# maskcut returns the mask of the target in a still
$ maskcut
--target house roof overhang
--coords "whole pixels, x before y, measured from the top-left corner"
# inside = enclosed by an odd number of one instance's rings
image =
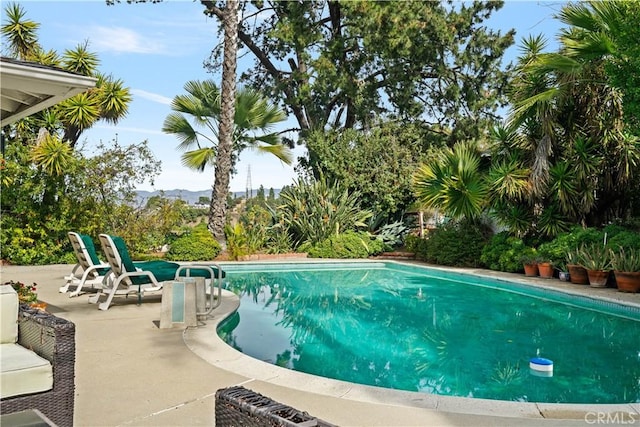
[[[83,76],[40,64],[16,60],[11,58],[1,57],[0,62],[0,127],[3,127],[51,106],[95,86],[98,79],[91,77]]]

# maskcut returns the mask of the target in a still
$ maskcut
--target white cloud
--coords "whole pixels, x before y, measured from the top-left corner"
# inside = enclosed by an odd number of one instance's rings
[[[130,29],[119,27],[94,26],[90,29],[91,39],[91,44],[96,50],[104,52],[127,53],[136,53],[151,54],[166,53],[166,49],[164,45],[156,40],[145,36]]]
[[[132,89],[131,91],[133,94],[154,102],[165,105],[171,105],[172,99],[159,94],[154,93],[138,89]]]

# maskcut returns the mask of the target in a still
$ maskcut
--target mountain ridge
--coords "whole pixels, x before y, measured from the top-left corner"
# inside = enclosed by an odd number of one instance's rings
[[[136,190],[137,198],[140,203],[144,203],[152,197],[158,196],[162,196],[169,199],[180,199],[192,205],[198,203],[201,197],[211,198],[212,193],[211,189],[195,191],[183,189],[174,189],[172,190],[156,190],[152,191],[144,190]],[[237,191],[232,193],[234,198],[241,198],[246,197],[246,191]],[[256,196],[258,189],[251,189],[251,197]],[[276,196],[280,193],[280,189],[274,189]],[[264,190],[267,192],[270,190]]]

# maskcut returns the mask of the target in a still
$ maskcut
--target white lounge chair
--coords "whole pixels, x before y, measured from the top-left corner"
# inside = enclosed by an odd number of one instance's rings
[[[106,280],[109,273],[109,264],[101,261],[96,252],[94,244],[90,236],[74,232],[69,232],[68,237],[70,241],[77,259],[77,263],[74,267],[70,275],[65,277],[66,282],[64,286],[60,287],[59,292],[63,293],[70,292],[68,297],[74,297],[80,294],[83,289],[87,287],[94,291],[102,288],[102,282]],[[75,290],[69,290],[75,285]]]
[[[114,295],[127,295],[133,293],[137,294],[139,304],[145,293],[161,291],[163,281],[174,280],[179,276],[181,270],[187,270],[188,275],[195,277],[203,277],[211,279],[215,276],[224,277],[224,272],[220,269],[208,266],[182,266],[176,263],[161,260],[141,262],[132,262],[125,243],[122,238],[105,234],[99,235],[101,245],[111,269],[112,276],[110,280],[103,283],[103,287],[96,295],[89,297],[89,302],[97,303],[103,293],[107,294],[107,300],[99,304],[99,310],[108,310]]]

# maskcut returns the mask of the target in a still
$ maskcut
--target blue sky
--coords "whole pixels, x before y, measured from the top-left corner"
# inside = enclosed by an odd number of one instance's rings
[[[103,0],[90,1],[19,1],[27,12],[27,18],[40,23],[39,39],[44,48],[62,52],[88,40],[90,49],[98,54],[101,62],[100,70],[122,80],[131,90],[133,98],[127,117],[114,126],[100,123],[83,135],[87,153],[100,141],[110,141],[116,138],[121,145],[147,140],[156,157],[162,162],[162,174],[156,178],[154,188],[148,182],[138,187],[142,190],[163,189],[207,190],[213,185],[213,169],[208,169],[201,173],[190,171],[181,165],[177,139],[160,131],[163,121],[171,111],[170,102],[175,95],[184,93],[183,86],[188,80],[220,79],[219,75],[206,73],[202,64],[218,41],[216,20],[205,17],[199,1],[167,1],[156,4],[121,4],[107,7]],[[489,27],[505,31],[515,27],[517,41],[530,34],[543,33],[552,42],[561,24],[551,16],[558,12],[563,2],[555,1],[506,1],[504,6],[486,23]],[[295,176],[293,166],[288,166],[271,157],[246,150],[241,156],[236,175],[231,180],[231,191],[245,191],[250,165],[252,187],[278,188],[290,184]],[[507,59],[512,60],[518,53],[517,43],[508,52]],[[296,158],[305,151],[298,147],[295,152]],[[245,66],[241,60],[239,67]]]

